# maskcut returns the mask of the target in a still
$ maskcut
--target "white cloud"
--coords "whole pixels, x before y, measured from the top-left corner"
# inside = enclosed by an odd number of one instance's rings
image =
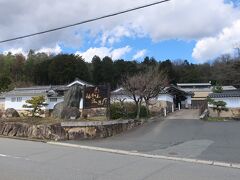
[[[194,49],[192,54],[193,58],[194,58],[200,62],[202,62],[213,59],[222,54],[231,53],[233,53],[234,49],[234,45],[240,42],[240,19],[236,21],[229,27],[223,29],[221,33],[220,33],[215,36],[204,38],[198,41]]]
[[[72,28],[67,29],[39,36],[0,45],[1,49],[19,48],[20,47],[25,50],[34,49],[39,49],[42,47],[52,47],[59,43],[76,48],[82,47],[83,37],[86,33],[95,36],[102,34],[102,47],[107,43],[112,44],[120,41],[122,37],[137,37],[144,35],[152,38],[153,42],[168,39],[198,39],[215,35],[220,32],[223,28],[228,26],[235,20],[240,17],[240,13],[238,9],[234,8],[232,4],[227,4],[222,0],[173,0],[167,3],[118,16]],[[40,31],[56,27],[81,21],[87,19],[130,8],[146,4],[147,0],[100,0],[93,0],[89,1],[77,0],[71,0],[71,3],[65,0],[37,0],[33,1],[27,0],[10,0],[2,0],[0,3],[0,38],[1,40],[17,36]]]
[[[129,24],[125,25],[117,26],[111,30],[105,30],[101,36],[101,42],[102,46],[105,46],[107,44],[113,45],[113,44],[121,41],[121,38],[128,37],[126,38],[132,37],[130,38],[137,37],[135,36],[141,37],[145,35],[143,31],[140,28],[140,27],[133,26],[132,24]]]
[[[94,48],[90,48],[84,52],[77,51],[75,54],[81,56],[85,59],[86,62],[91,62],[92,58],[96,55],[100,57],[101,58],[105,58],[103,57],[107,56],[111,57],[114,60],[120,59],[121,58],[129,52],[131,51],[131,48],[129,46],[125,46],[125,47],[115,49],[111,48],[104,47]]]
[[[148,36],[155,42],[163,40],[171,39],[192,40],[196,40],[219,33],[223,28],[230,25],[235,20],[240,17],[240,13],[238,9],[234,8],[233,4],[228,4],[224,3],[224,0],[200,0],[196,1],[192,0],[172,0],[171,2],[142,10],[124,15],[122,19],[118,18],[111,20],[104,25],[102,31],[103,31],[102,40],[103,46],[107,43],[111,44],[120,41],[122,37],[137,37]],[[125,3],[129,6],[135,6],[131,0]],[[139,0],[139,4],[144,4],[144,1]]]
[[[48,48],[44,47],[36,51],[36,53],[46,53],[47,55],[56,54],[60,54],[62,51],[61,47],[58,45],[57,45],[53,48]]]
[[[118,57],[119,52],[114,55],[113,50],[108,48],[104,49],[105,46],[113,46],[113,44],[120,42],[123,37],[134,38],[146,36],[151,38],[155,42],[169,39],[196,40],[197,44],[192,54],[193,57],[200,62],[218,55],[221,53],[231,52],[230,47],[233,40],[229,39],[227,34],[226,29],[233,31],[234,27],[233,22],[237,22],[240,17],[240,13],[239,8],[235,8],[234,5],[223,0],[172,0],[172,1],[137,11],[71,28],[66,29],[38,36],[12,42],[0,44],[0,49],[5,52],[8,51],[25,53],[32,49],[38,49],[50,53],[58,53],[62,51],[58,48],[55,48],[56,44],[62,44],[66,47],[82,48],[85,35],[91,36],[90,41],[98,40],[97,42],[101,44],[102,48],[90,48],[88,53],[93,54],[96,52]],[[5,39],[54,28],[60,26],[78,22],[88,19],[146,4],[151,2],[144,0],[100,0],[93,0],[89,1],[77,0],[71,0],[71,3],[65,0],[37,0],[33,1],[27,0],[1,0],[0,5],[0,41]],[[234,34],[236,41],[240,40],[236,31]]]
[[[142,58],[146,55],[147,50],[145,49],[138,51],[133,57],[134,61],[135,60]]]
[[[121,37],[129,37],[131,36],[131,32],[126,28],[122,26],[118,26],[116,27],[111,31],[106,31],[102,34],[101,41],[102,46],[105,46],[106,44],[107,43],[112,44],[116,42],[119,42]]]
[[[113,60],[115,60],[119,59],[125,55],[126,54],[130,52],[131,50],[132,49],[128,46],[126,46],[122,48],[118,48],[111,51],[111,56]]]
[[[3,54],[6,55],[9,53],[14,54],[12,55],[21,54],[26,57],[27,57],[27,52],[24,51],[23,48],[18,48],[14,49],[16,48],[13,48],[3,51]]]
[[[56,46],[52,48],[48,48],[44,47],[38,50],[35,50],[35,53],[46,53],[48,56],[52,54],[57,55],[55,54],[60,54],[62,51],[61,47],[57,44]],[[4,51],[3,50],[3,54],[5,54],[5,55],[9,53],[9,52],[14,55],[18,54],[22,54],[23,56],[27,57],[28,53],[28,51],[27,51],[22,48],[13,48],[9,49],[8,49]]]
[[[77,51],[75,54],[83,57],[86,62],[91,62],[92,58],[96,55],[100,57],[101,58],[106,57],[104,56],[109,56],[110,54],[111,49],[104,47],[96,48],[92,48],[92,47],[90,48],[84,52]]]

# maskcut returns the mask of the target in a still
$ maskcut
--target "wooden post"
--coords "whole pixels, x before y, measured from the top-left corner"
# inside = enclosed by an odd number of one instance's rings
[[[110,85],[111,84],[107,83],[107,97],[108,95],[107,100],[106,114],[107,121],[108,120],[110,120],[110,94],[111,92]]]
[[[167,110],[168,109],[164,108],[164,115],[166,118],[167,114]]]
[[[84,111],[85,101],[85,97],[86,85],[83,86],[82,99],[82,103],[83,101],[82,106],[82,112],[81,117],[84,118]]]

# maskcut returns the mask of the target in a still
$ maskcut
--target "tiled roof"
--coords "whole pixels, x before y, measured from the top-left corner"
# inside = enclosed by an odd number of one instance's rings
[[[195,94],[191,91],[185,91],[184,89],[180,88],[179,87],[172,84],[170,86],[165,88],[165,89],[169,95],[169,93],[177,94],[176,93],[178,94],[187,95],[191,95]]]
[[[20,88],[16,88],[13,90],[5,93],[5,96],[10,96],[12,95],[17,96],[32,95],[46,95],[48,90],[50,90],[50,86],[38,86],[34,87]]]
[[[77,78],[76,77],[75,81],[74,81],[68,85],[66,86],[69,87],[75,84],[79,84],[83,86],[86,85],[87,86],[91,86],[89,87],[93,86],[93,85],[85,81],[81,80]]]
[[[169,87],[165,87],[160,93],[161,94],[175,94],[172,92],[176,92],[186,95],[193,95],[193,93],[191,92],[187,92],[181,89],[174,85],[170,85]],[[120,89],[117,89],[111,92],[111,95],[128,95],[129,97],[130,93],[129,92],[122,88],[118,88]]]
[[[188,92],[212,92],[212,88],[179,88],[182,90]]]
[[[201,88],[197,87],[191,88],[187,87],[186,89],[184,86],[179,88],[181,89],[188,92],[188,91],[197,92],[212,92],[212,90],[214,86]],[[235,90],[237,89],[233,86],[222,86],[223,90]]]
[[[0,97],[11,96],[37,96],[42,95],[55,96],[59,96],[62,94],[61,92],[68,90],[71,86],[77,83],[78,84],[89,86],[93,86],[92,85],[84,81],[77,79],[75,81],[68,85],[57,85],[41,86],[37,86],[22,88],[15,88],[14,90],[4,93],[0,94]],[[60,95],[58,94],[59,92],[60,94]]]
[[[121,87],[122,88],[119,88],[111,92],[111,95],[120,96],[124,96],[124,95],[128,96],[132,96],[131,95],[128,91]]]
[[[229,91],[224,91],[221,93],[213,93],[209,94],[209,97],[212,98],[217,98],[232,97],[240,97],[240,90],[227,90]]]

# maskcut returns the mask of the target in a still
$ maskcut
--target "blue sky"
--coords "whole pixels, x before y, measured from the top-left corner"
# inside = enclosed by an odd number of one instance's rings
[[[141,61],[146,56],[153,57],[159,60],[172,59],[170,60],[186,59],[193,63],[204,63],[226,53],[234,54],[234,46],[240,46],[240,17],[239,0],[172,0],[171,2],[124,15],[95,22],[40,36],[4,44],[0,44],[0,49],[3,53],[12,52],[13,54],[22,53],[26,55],[29,49],[33,49],[37,52],[45,52],[50,54],[67,53],[77,54],[83,56],[86,61],[91,61],[92,56],[97,55],[101,57],[110,56],[114,59],[136,60]],[[29,33],[36,32],[68,24],[122,10],[153,2],[156,0],[147,1],[143,0],[101,0],[103,1],[95,0],[88,1],[82,0],[72,0],[70,4],[64,0],[56,0],[50,1],[46,0],[36,1],[24,0],[20,1],[16,0],[9,1],[3,0],[0,10],[0,38],[1,40]]]
[[[133,60],[133,57],[138,51],[145,50],[144,56],[137,59],[135,60],[141,61],[143,60],[145,56],[153,57],[158,60],[162,60],[171,59],[171,60],[186,59],[190,61],[191,62],[196,63],[192,57],[191,54],[194,47],[197,41],[191,40],[186,41],[182,40],[165,40],[161,42],[153,42],[150,37],[142,37],[138,38],[134,37],[136,38],[122,38],[121,41],[116,43],[112,46],[106,46],[107,48],[111,48],[115,49],[127,46],[133,47],[133,49],[128,53],[121,57],[122,58],[126,60]],[[85,35],[85,40],[83,45],[82,48],[80,48],[83,52],[88,50],[89,48],[94,47],[101,47],[101,43],[97,43],[92,39]],[[77,48],[71,48],[67,47],[62,44],[60,46],[65,53],[74,53],[80,49]]]
[[[107,46],[108,48],[113,47],[114,49],[123,47],[128,46],[133,47],[133,50],[127,54],[122,57],[123,58],[127,60],[132,60],[134,55],[139,51],[144,50],[146,50],[144,56],[136,60],[141,61],[142,61],[145,56],[153,57],[158,60],[164,60],[169,59],[173,60],[180,59],[186,59],[192,62],[194,62],[194,60],[191,55],[193,49],[196,43],[194,40],[190,41],[176,40],[165,40],[161,42],[154,42],[148,37],[142,37],[140,38],[124,38],[113,46]],[[96,46],[98,47],[102,45],[94,43],[90,39],[89,43],[84,44],[83,48],[80,50],[85,51],[91,47]],[[74,53],[76,49],[71,49],[65,48],[66,52]]]

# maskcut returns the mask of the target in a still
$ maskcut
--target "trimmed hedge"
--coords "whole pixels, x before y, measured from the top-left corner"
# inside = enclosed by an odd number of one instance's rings
[[[111,104],[110,109],[110,118],[113,119],[132,119],[136,118],[137,113],[137,109],[135,104],[131,103],[125,103],[122,105],[119,103],[113,103],[115,104]],[[148,113],[147,114],[147,110],[145,106],[141,106],[140,117],[142,118],[147,117]]]

